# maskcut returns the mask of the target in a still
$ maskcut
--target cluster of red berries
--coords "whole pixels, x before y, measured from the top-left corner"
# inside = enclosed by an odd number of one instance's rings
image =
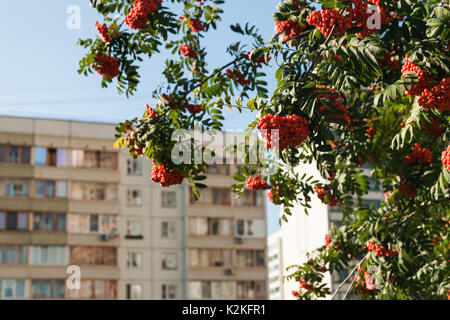
[[[186,103],[185,106],[191,114],[193,114],[200,113],[203,109],[201,104],[190,104]]]
[[[281,204],[282,202],[278,199],[279,200],[275,200],[274,198],[275,194],[279,199],[280,196],[279,190],[279,186],[274,186],[271,191],[270,190],[267,194],[267,198],[268,196],[269,201],[275,204]]]
[[[306,138],[310,135],[310,131],[308,128],[308,121],[300,116],[296,115],[280,116],[278,115],[268,114],[260,119],[257,127],[260,131],[263,130],[262,134],[267,148],[273,148],[282,151],[290,145],[293,149],[303,143]]]
[[[260,68],[261,68],[263,63],[265,63],[265,59],[264,55],[260,55],[262,56],[259,56],[256,62],[257,66]],[[251,60],[251,55],[253,54],[254,50],[253,51],[247,52],[248,59]],[[270,55],[268,58],[268,61],[272,60],[271,59]]]
[[[392,258],[399,254],[398,253],[397,249],[395,249],[389,250],[378,244],[371,241],[367,241],[367,247],[368,251],[372,251],[374,252],[376,256],[385,256],[391,258]]]
[[[334,34],[339,35],[344,34],[350,25],[350,19],[340,14],[338,10],[334,9],[327,9],[320,11],[315,11],[307,17],[307,23],[318,28],[321,33],[325,36],[328,36],[334,28]]]
[[[309,292],[310,292],[314,289],[313,285],[305,282],[301,280],[299,280],[299,283],[301,287]]]
[[[125,22],[130,28],[135,29],[139,29],[145,25],[149,20],[149,15],[155,12],[161,6],[162,0],[136,0],[135,4],[130,10],[126,18],[125,17]]]
[[[363,275],[363,280],[360,275],[361,269],[360,269],[355,279],[355,283],[354,286],[357,292],[361,295],[366,294],[371,290],[376,290],[377,288],[375,284],[375,280],[371,278],[371,274],[366,271],[365,271]]]
[[[422,128],[432,136],[437,137],[441,135],[444,132],[445,128],[446,127],[441,126],[441,123],[433,118],[434,117],[430,117],[429,119],[432,125],[431,127],[427,124],[425,123]]]
[[[228,68],[226,69],[227,77],[231,79],[236,79],[237,83],[243,86],[249,85],[251,82],[252,81],[248,79],[248,80],[242,75],[241,75],[239,71],[235,70],[232,70]]]
[[[171,172],[166,168],[164,164],[158,165],[156,165],[153,161],[152,176],[152,181],[155,182],[159,183],[163,187],[167,187],[173,185],[181,184],[185,177],[180,174],[174,168]]]
[[[99,74],[107,77],[110,79],[112,79],[120,74],[119,68],[120,66],[119,59],[114,57],[107,56],[100,53],[97,53],[96,57],[95,58],[94,66]]]
[[[264,179],[259,176],[249,176],[246,182],[247,187],[252,190],[265,190],[270,189],[270,187],[267,183],[265,179]]]
[[[191,18],[189,22],[190,23],[186,22],[186,26],[194,32],[200,32],[205,30],[205,27],[203,23],[202,23],[200,19],[196,18]]]
[[[415,143],[414,146],[411,147],[412,151],[411,153],[405,156],[405,160],[403,161],[403,165],[407,165],[415,163],[424,164],[430,163],[433,157],[432,153],[429,149],[425,147],[421,147],[419,143]]]
[[[411,86],[411,90],[404,89],[406,95],[411,96],[417,96],[421,94],[424,90],[430,87],[430,82],[431,78],[428,72],[423,72],[420,67],[413,63],[411,63],[409,59],[411,57],[407,54],[404,58],[404,64],[401,70],[402,74],[409,72],[415,72],[418,76],[418,83]]]
[[[283,33],[284,35],[282,41],[285,42],[293,38],[294,38],[304,30],[304,26],[303,28],[297,21],[291,20],[287,20],[285,21],[276,21],[275,24],[275,31],[278,35],[279,34]]]
[[[383,68],[387,67],[388,68],[392,70],[395,70],[399,68],[400,66],[400,60],[396,58],[395,54],[396,52],[394,51],[390,51],[380,62],[380,67]]]
[[[147,104],[146,106],[146,110],[145,115],[146,117],[153,121],[157,121],[159,119],[159,115],[157,111],[153,109]]]
[[[417,189],[409,185],[408,182],[404,182],[400,184],[399,189],[405,196],[411,197],[415,197],[417,194]]]
[[[441,156],[441,160],[444,167],[448,170],[450,170],[450,144],[446,150],[442,152]]]
[[[179,49],[183,56],[188,57],[193,59],[197,59],[198,56],[196,52],[189,46],[185,44],[181,46],[180,47]]]
[[[331,242],[331,238],[327,235],[325,237],[325,246],[328,247],[330,246]]]
[[[336,194],[332,193],[330,186],[331,185],[326,185],[323,187],[319,187],[317,184],[315,187],[315,192],[316,192],[319,199],[325,204],[327,204],[331,206],[335,206],[339,203],[339,199],[338,199]]]
[[[386,9],[380,7],[380,0],[370,0],[367,2],[360,0],[351,0],[353,7],[349,9],[349,18],[351,22],[350,27],[361,27],[364,29],[356,35],[363,38],[368,36],[381,30],[373,26],[368,26],[368,20],[374,13],[369,11],[368,8],[369,2],[376,5],[376,11],[380,16],[380,24],[388,24],[391,20]]]
[[[376,135],[378,131],[377,127],[374,124],[375,121],[379,119],[376,117],[371,117],[373,118],[366,119],[367,124],[368,128],[365,130],[366,134],[366,136],[370,138]]]
[[[110,42],[110,40],[108,36],[108,28],[105,22],[103,25],[101,25],[97,22],[99,21],[96,21],[95,26],[102,39],[103,42],[108,43]]]
[[[418,104],[423,108],[428,109],[436,108],[437,110],[444,111],[450,111],[450,78],[443,78],[440,83],[436,85],[431,88],[425,88],[422,92],[418,100]]]

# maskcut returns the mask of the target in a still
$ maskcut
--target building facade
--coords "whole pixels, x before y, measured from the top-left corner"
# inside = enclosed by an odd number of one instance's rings
[[[230,191],[233,171],[239,168],[233,165],[209,167],[208,188],[199,203],[193,203],[188,186],[181,185],[164,188],[150,181],[151,161],[131,158],[126,151],[113,150],[115,127],[111,124],[11,117],[0,117],[0,298],[37,299],[209,299],[219,298],[242,299],[266,298],[266,244],[265,208],[261,196],[248,191],[241,200],[234,199]],[[68,281],[79,272],[81,289],[72,289]]]
[[[292,210],[292,215],[288,217],[288,222],[282,224],[281,229],[276,233],[268,237],[268,245],[275,243],[279,243],[278,264],[282,266],[281,270],[282,274],[278,278],[280,282],[277,282],[276,278],[269,278],[269,286],[272,288],[280,287],[282,292],[281,299],[296,299],[292,294],[293,290],[297,291],[299,288],[299,283],[293,280],[287,281],[281,279],[291,273],[285,269],[292,265],[301,264],[307,261],[306,254],[324,245],[325,243],[325,235],[330,234],[332,225],[341,226],[343,214],[339,211],[339,206],[332,207],[322,203],[316,196],[312,196],[311,209],[308,210],[309,215],[304,214],[304,208],[297,205]],[[384,197],[381,186],[376,184],[375,179],[369,178],[369,193],[363,197],[365,206],[372,206],[379,207]],[[333,294],[348,275],[348,270],[344,270],[339,273],[332,274],[328,273],[325,274],[324,281]],[[297,170],[301,174],[306,173],[313,176],[317,180],[321,180],[320,175],[314,163],[303,166]],[[343,298],[351,282],[350,280],[339,289],[339,291],[334,298],[338,300]],[[280,299],[280,294],[270,291],[269,299]],[[362,166],[363,174],[370,177],[370,167]],[[355,297],[347,296],[347,300]],[[271,253],[269,248],[269,261]],[[269,276],[271,271],[269,263]]]

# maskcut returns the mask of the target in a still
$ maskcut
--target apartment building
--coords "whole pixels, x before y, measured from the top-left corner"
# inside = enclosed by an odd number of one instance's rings
[[[268,237],[267,242],[268,240],[268,284],[269,296],[268,294],[270,300],[285,300],[284,290],[283,271],[284,270],[282,252],[283,245],[282,240],[282,233],[280,229]]]
[[[306,253],[310,252],[319,247],[323,246],[325,242],[325,235],[330,234],[332,225],[339,226],[342,224],[342,212],[340,212],[339,206],[332,207],[322,203],[317,197],[312,197],[311,208],[307,217],[304,212],[304,208],[299,206],[295,206],[292,211],[292,216],[288,216],[288,222],[283,224],[278,232],[268,237],[268,243],[269,247],[275,243],[279,244],[278,252],[269,249],[269,260],[275,256],[278,258],[278,264],[282,266],[281,276],[275,277],[270,277],[271,271],[269,264],[269,287],[272,288],[269,295],[269,299],[295,299],[292,295],[292,290],[299,290],[299,285],[295,280],[285,281],[281,279],[291,273],[285,270],[290,265],[301,264],[307,261]],[[384,197],[381,186],[377,184],[374,179],[369,178],[369,192],[364,198],[364,205],[379,207]],[[331,290],[334,293],[347,276],[349,271],[344,270],[339,273],[325,274],[324,281]],[[314,178],[320,180],[320,175],[316,168],[314,163],[298,168],[298,172],[307,173],[314,176]],[[339,289],[335,299],[339,300],[343,298],[351,281],[349,281]],[[362,169],[365,175],[370,177],[370,166],[364,165]],[[281,298],[279,293],[274,290],[278,287],[282,288]],[[348,295],[345,299],[352,299],[356,296]]]
[[[112,124],[12,117],[0,117],[0,298],[35,299],[198,299],[231,298],[250,299],[266,297],[265,224],[265,210],[262,195],[247,191],[241,200],[233,199],[230,189],[234,172],[238,167],[233,165],[211,166],[207,183],[211,188],[206,189],[199,203],[193,203],[188,186],[184,185],[163,188],[150,181],[151,161],[131,158],[125,150],[113,150],[114,128]],[[80,271],[81,290],[71,289],[67,286],[68,266],[78,266]]]

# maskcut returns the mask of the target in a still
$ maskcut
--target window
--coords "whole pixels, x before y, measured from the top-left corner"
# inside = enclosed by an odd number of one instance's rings
[[[114,280],[81,280],[81,290],[75,290],[66,289],[66,295],[68,299],[117,299],[117,282]]]
[[[162,299],[176,299],[176,292],[177,286],[174,284],[163,284],[162,287]]]
[[[373,178],[369,177],[368,179],[369,183],[368,189],[370,190],[368,191],[381,191],[381,187],[379,183]]]
[[[26,258],[27,256],[26,251],[26,247],[21,245],[0,245],[0,264],[25,264],[27,259]]]
[[[161,206],[164,208],[176,208],[176,192],[174,191],[161,191],[161,199],[162,201]]]
[[[68,149],[54,148],[37,147],[35,150],[35,164],[38,165],[56,166],[61,167],[66,167],[68,163]]]
[[[38,231],[66,231],[66,214],[62,213],[52,213],[35,212],[33,215],[33,230]]]
[[[239,206],[262,206],[263,204],[263,195],[261,191],[247,190],[245,190],[240,198],[236,199],[236,204]]]
[[[232,266],[232,250],[214,249],[192,249],[189,251],[190,259],[190,267],[227,267]]]
[[[0,212],[0,230],[19,231],[28,229],[28,214],[26,213],[8,212]]]
[[[363,206],[369,209],[373,207],[376,209],[380,208],[381,202],[380,200],[363,200]]]
[[[127,190],[127,202],[128,206],[138,207],[142,206],[142,191],[140,190],[133,189],[131,190]]]
[[[127,223],[127,227],[126,236],[124,237],[129,238],[141,239],[143,238],[142,229],[142,221],[138,220],[128,220]]]
[[[65,246],[31,246],[31,264],[42,265],[67,265],[67,250]]]
[[[117,215],[88,214],[68,214],[68,227],[70,233],[86,233],[103,234],[118,233],[118,219]]]
[[[176,221],[162,221],[161,226],[161,236],[164,238],[175,238],[176,236]]]
[[[231,203],[230,190],[225,188],[211,188],[212,202],[212,204],[221,205],[230,205]]]
[[[72,163],[74,167],[94,168],[109,169],[117,169],[117,153],[115,152],[98,151],[76,150],[72,150]]]
[[[4,279],[6,280],[0,280],[0,299],[10,299],[25,298],[25,282],[26,281],[22,280]]]
[[[265,254],[264,250],[237,250],[236,257],[237,255],[237,266],[240,267],[264,267],[265,263]]]
[[[72,246],[70,249],[70,263],[80,265],[117,265],[117,249],[114,247],[107,247],[85,246]]]
[[[12,197],[27,197],[30,195],[29,188],[30,183],[29,179],[3,178],[5,179],[0,179],[0,187],[1,195]]]
[[[65,297],[64,286],[64,280],[32,280],[32,298],[40,298],[49,299],[51,298],[62,299]]]
[[[175,253],[162,253],[162,259],[161,257],[162,265],[162,269],[165,270],[176,270],[177,268],[177,254]]]
[[[41,180],[35,180],[34,187],[35,187],[34,194],[36,197],[45,198],[67,198],[67,181]]]
[[[127,267],[130,268],[141,268],[143,263],[142,260],[142,253],[140,252],[128,252],[127,261]]]
[[[142,285],[140,284],[127,284],[126,287],[126,299],[131,300],[138,300],[142,299]]]
[[[47,163],[47,149],[42,147],[36,147],[35,152],[35,164],[38,165],[46,165]]]
[[[237,298],[240,299],[264,299],[265,297],[265,283],[263,282],[251,281],[241,281],[237,283]]]
[[[190,299],[224,299],[228,300],[235,299],[235,283],[231,281],[190,281]]]
[[[189,231],[191,235],[209,235],[228,236],[232,234],[231,225],[231,220],[223,218],[190,218],[189,223]]]
[[[265,235],[265,225],[264,220],[253,220],[241,219],[237,219],[236,222],[236,236],[243,237],[264,237]]]
[[[127,174],[133,176],[140,176],[143,174],[142,167],[142,160],[138,159],[127,159]]]
[[[207,167],[207,174],[216,174],[229,175],[230,173],[230,165],[222,164],[212,164]]]
[[[96,200],[117,201],[117,185],[113,184],[94,183],[84,182],[72,182],[71,187],[71,197],[75,200]]]
[[[6,224],[5,219],[6,221],[6,213],[4,212],[0,212],[0,230],[5,230]]]
[[[8,163],[25,164],[30,164],[30,147],[22,146],[21,146],[0,145],[0,162]]]

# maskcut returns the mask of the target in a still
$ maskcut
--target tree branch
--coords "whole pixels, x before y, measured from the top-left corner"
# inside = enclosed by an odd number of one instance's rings
[[[369,254],[367,253],[355,267],[350,273],[338,287],[331,297],[330,300],[333,300],[336,295],[339,291],[342,286],[344,285],[353,274],[367,258]]]

